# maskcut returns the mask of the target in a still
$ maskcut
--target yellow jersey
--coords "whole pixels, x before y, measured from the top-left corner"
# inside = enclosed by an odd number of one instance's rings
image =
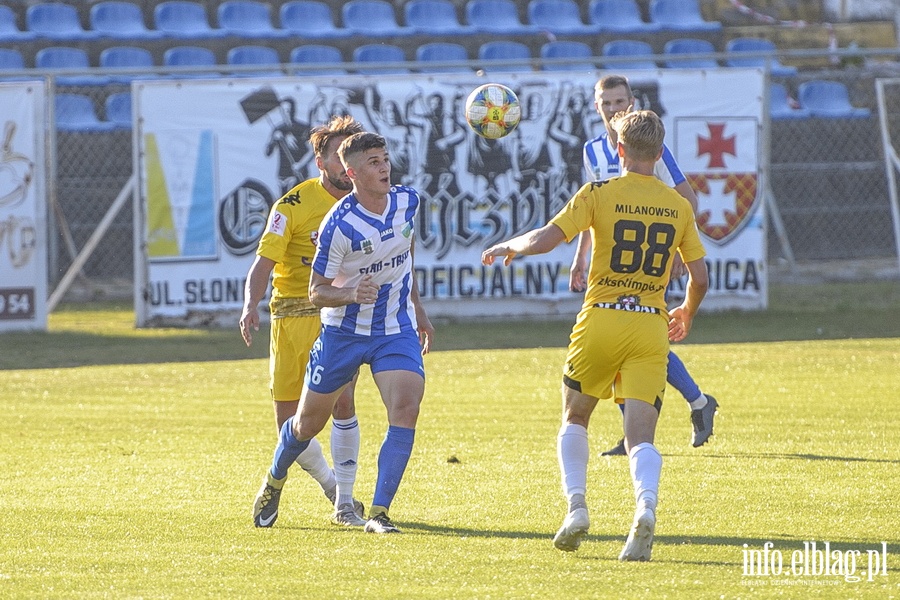
[[[319,226],[327,213],[337,201],[325,188],[317,177],[297,184],[277,201],[271,209],[266,229],[259,243],[257,255],[273,260],[276,264],[273,271],[271,309],[273,317],[318,315],[318,309],[308,300],[308,289]]]
[[[673,254],[677,249],[685,263],[705,257],[705,251],[699,236],[690,203],[673,189],[655,177],[628,172],[622,176],[605,181],[585,184],[550,222],[559,226],[569,242],[582,231],[590,229],[592,238],[592,255],[584,307],[606,303],[641,313],[641,307],[652,307],[666,314],[665,292],[671,270]]]

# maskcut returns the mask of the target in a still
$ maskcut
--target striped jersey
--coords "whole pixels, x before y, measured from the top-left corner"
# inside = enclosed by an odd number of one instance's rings
[[[388,194],[387,207],[382,215],[375,214],[362,207],[352,192],[337,202],[323,222],[319,232],[317,248],[312,268],[317,274],[332,280],[335,287],[356,287],[365,274],[371,274],[380,290],[375,304],[353,304],[337,307],[327,307],[320,310],[323,325],[339,328],[343,332],[369,336],[382,336],[417,330],[415,312],[411,300],[411,290],[415,282],[412,266],[411,252],[414,241],[414,217],[419,204],[418,194],[414,189],[403,186],[393,186]]]
[[[604,129],[601,135],[586,142],[584,146],[583,157],[585,171],[588,181],[605,181],[622,173],[617,147],[610,142],[608,132]],[[655,165],[654,170],[656,176],[670,187],[674,187],[686,180],[668,147],[664,143],[662,156]]]

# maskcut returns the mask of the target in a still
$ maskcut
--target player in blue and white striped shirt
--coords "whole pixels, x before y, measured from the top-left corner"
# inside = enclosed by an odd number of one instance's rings
[[[378,477],[366,531],[376,533],[399,533],[387,513],[404,474],[412,450],[415,428],[425,385],[422,355],[428,352],[435,332],[420,302],[413,269],[414,217],[420,201],[415,189],[390,184],[391,167],[384,137],[373,133],[357,133],[344,140],[338,151],[354,189],[328,213],[319,231],[309,290],[310,300],[321,309],[323,329],[311,352],[298,413],[284,424],[267,482],[255,501],[254,519],[273,521],[277,512],[281,485],[292,463],[326,424],[336,400],[363,363],[368,363],[387,410],[389,427],[378,458]]]
[[[610,75],[599,80],[595,87],[595,106],[605,125],[603,132],[595,138],[585,143],[583,154],[585,171],[589,181],[604,181],[623,174],[618,151],[618,141],[615,131],[609,124],[615,113],[632,111],[635,98],[627,78],[617,75]],[[680,392],[691,408],[692,436],[691,444],[695,447],[703,446],[712,434],[714,418],[718,405],[716,399],[703,393],[677,355],[670,350],[667,381]],[[664,143],[662,156],[654,166],[654,175],[688,200],[696,213],[697,209],[696,194],[680,169],[668,147]],[[575,258],[570,269],[570,290],[581,292],[586,288],[588,269],[588,254],[591,243],[590,236],[582,233],[579,237]],[[601,455],[626,455],[624,437],[612,448]],[[684,267],[679,258],[672,270],[672,278],[678,278],[684,274]]]

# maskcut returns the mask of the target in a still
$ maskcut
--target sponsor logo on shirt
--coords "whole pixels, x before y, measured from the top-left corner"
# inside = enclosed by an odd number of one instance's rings
[[[270,223],[269,232],[281,236],[283,236],[287,226],[288,219],[285,215],[277,211],[274,211]]]

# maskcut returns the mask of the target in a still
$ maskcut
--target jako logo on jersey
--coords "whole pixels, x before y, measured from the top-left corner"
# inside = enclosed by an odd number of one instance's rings
[[[268,232],[281,236],[283,236],[286,229],[288,220],[286,216],[276,210],[272,215]]]
[[[381,231],[381,237],[382,241],[383,241],[393,236],[393,228],[388,228],[388,229]]]
[[[361,247],[362,251],[366,254],[371,254],[374,252],[373,243],[371,240],[362,240]]]

